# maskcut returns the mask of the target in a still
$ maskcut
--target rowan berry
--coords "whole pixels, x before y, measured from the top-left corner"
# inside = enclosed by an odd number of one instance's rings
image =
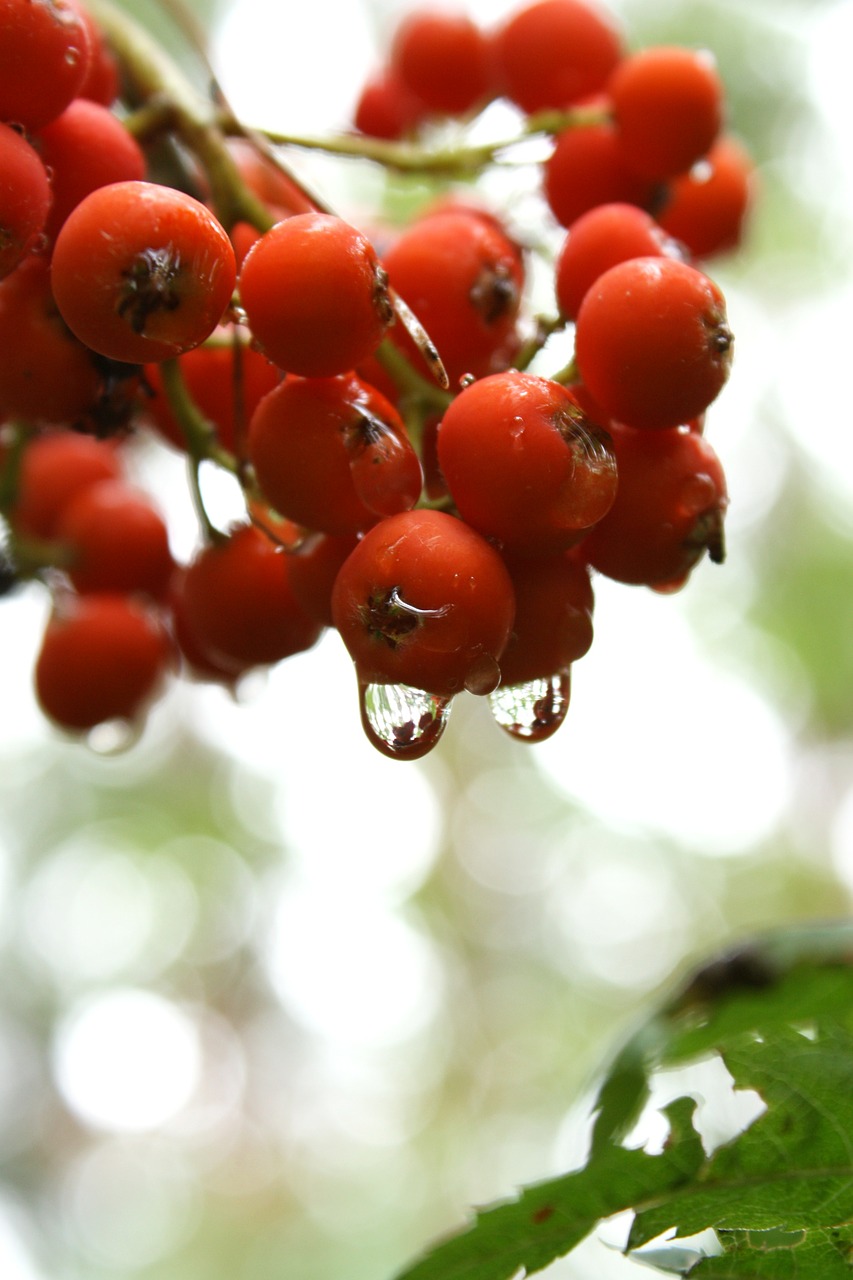
[[[203,639],[198,638],[188,620],[185,595],[186,566],[177,566],[170,581],[166,602],[171,633],[178,650],[182,674],[194,680],[219,683],[232,689],[240,678],[254,664],[212,653],[205,647]]]
[[[600,91],[622,55],[622,41],[619,33],[607,15],[588,0],[538,0],[521,8],[500,25],[494,38],[501,87],[503,94],[527,113],[553,108],[563,108]]]
[[[727,379],[732,359],[733,336],[728,326],[724,298],[717,285],[695,267],[669,257],[646,257],[627,260],[605,271],[586,293],[577,315],[575,353],[580,376],[594,398],[610,417],[635,427],[664,428],[678,426],[701,414],[720,392]]]
[[[383,67],[369,76],[362,87],[353,111],[353,124],[358,131],[368,136],[388,140],[397,140],[415,130],[428,114],[426,106],[391,69]]]
[[[115,720],[137,723],[158,692],[171,663],[172,649],[170,639],[156,614],[140,602],[124,595],[104,594],[77,596],[70,593],[62,596],[46,626],[35,665],[34,678],[37,697],[43,712],[55,725],[70,732],[83,733],[103,723]]]
[[[258,404],[249,426],[248,452],[261,492],[274,510],[308,529],[337,534],[367,528],[380,517],[413,507],[420,493],[422,482],[420,463],[408,439],[399,413],[378,391],[352,373],[326,379],[287,378]]]
[[[736,248],[740,242],[751,199],[754,176],[753,161],[744,146],[734,137],[724,135],[716,141],[706,156],[686,173],[676,177],[669,184],[657,214],[660,224],[667,233],[683,243],[695,258],[707,258]]]
[[[0,122],[0,280],[11,273],[18,265],[28,251],[35,247],[45,228],[52,199],[51,185],[43,163],[36,151],[26,139],[7,125]]]
[[[146,170],[146,160],[139,145],[120,120],[103,105],[78,97],[55,119],[34,135],[33,141],[50,172],[53,201],[46,227],[47,233],[52,240],[69,214],[91,191],[115,182],[143,180]]]
[[[48,541],[55,538],[64,510],[77,494],[95,483],[118,479],[123,471],[120,449],[111,441],[100,441],[91,436],[64,430],[50,430],[29,440],[22,453],[9,518],[16,532],[27,537]]]
[[[198,648],[221,666],[241,669],[274,663],[312,646],[320,636],[321,625],[307,614],[298,603],[290,585],[287,555],[251,524],[236,525],[225,539],[206,545],[188,566],[182,583],[186,625]]]
[[[357,545],[358,536],[355,532],[340,535],[313,533],[304,538],[288,555],[289,563],[289,578],[294,594],[306,612],[326,626],[334,626],[331,603],[332,592],[337,575],[344,562]]]
[[[437,444],[439,466],[462,518],[481,533],[519,551],[554,551],[572,546],[611,507],[616,491],[617,479],[615,463],[606,434],[587,418],[574,395],[560,384],[526,372],[511,370],[471,383],[450,404],[439,427]]]
[[[680,246],[668,236],[650,214],[634,205],[616,202],[600,205],[581,216],[572,224],[559,250],[555,265],[555,292],[561,315],[573,320],[588,289],[605,270],[627,259],[644,256],[661,256],[684,257]]]
[[[386,286],[386,277],[373,246],[362,233],[339,218],[319,213],[307,213],[285,219],[262,236],[249,250],[240,269],[239,291],[252,333],[271,361],[284,370],[308,377],[327,377],[350,371],[375,351],[394,317]]]
[[[96,406],[102,391],[102,380],[89,349],[72,334],[59,313],[51,287],[49,261],[43,257],[29,256],[0,283],[0,390],[0,417],[17,417],[32,423],[74,423],[85,419]]]
[[[158,183],[130,181],[105,185],[87,195],[68,216],[58,235],[53,252],[51,276],[55,301],[68,327],[91,349],[113,360],[135,363],[168,359],[200,344],[212,333],[230,304],[236,276],[236,260],[229,238],[215,217],[197,200],[173,188]]]
[[[604,203],[628,203],[651,209],[655,196],[654,184],[632,172],[626,165],[614,126],[609,121],[567,129],[558,135],[552,151],[543,168],[543,191],[552,212],[562,226],[569,227],[582,215]]]
[[[469,210],[454,208],[428,214],[407,226],[382,257],[390,282],[419,319],[436,346],[452,383],[468,373],[481,377],[509,364],[516,348],[516,330],[524,286],[524,265],[518,246],[495,220],[479,216]],[[392,332],[392,339],[418,363],[419,359],[407,334]]]
[[[579,549],[535,557],[504,557],[512,580],[516,603],[515,618],[511,635],[500,662],[502,686],[523,684],[566,671],[589,650],[593,637],[592,621],[594,598],[589,569],[579,554]]]
[[[108,479],[86,486],[65,504],[57,522],[56,535],[70,557],[66,572],[79,593],[103,592],[138,593],[154,598],[162,597],[167,589],[174,568],[165,521],[146,494],[137,491],[122,479]]]
[[[117,60],[107,43],[100,26],[86,8],[78,3],[78,10],[86,28],[89,44],[89,55],[87,72],[77,92],[77,97],[100,103],[104,106],[111,106],[119,94],[120,80]]]
[[[589,564],[600,573],[623,583],[673,589],[683,584],[695,564],[706,553],[717,564],[724,558],[723,523],[728,500],[724,472],[715,451],[702,435],[683,427],[648,433],[614,423],[611,433],[619,471],[619,488],[611,510],[583,541],[582,551]]]
[[[677,46],[662,46],[642,50],[622,60],[609,79],[606,90],[611,100],[618,139],[626,165],[643,177],[654,180],[666,179],[686,171],[708,152],[722,126],[723,88],[712,56],[706,51],[696,51]]]
[[[79,92],[88,73],[90,49],[87,25],[72,0],[51,0],[47,3],[30,0],[0,0],[0,30],[4,34],[0,46],[0,119],[20,125],[29,130],[39,129],[58,116]]]
[[[408,13],[396,28],[389,56],[390,69],[430,112],[460,116],[483,104],[495,94],[491,45],[486,35],[466,14],[419,9]]]
[[[332,594],[332,616],[363,683],[402,684],[447,698],[467,687],[482,694],[495,687],[499,679],[498,662],[509,637],[514,614],[514,599],[510,577],[497,551],[486,540],[455,516],[432,510],[416,510],[389,517],[367,531],[340,569]]]

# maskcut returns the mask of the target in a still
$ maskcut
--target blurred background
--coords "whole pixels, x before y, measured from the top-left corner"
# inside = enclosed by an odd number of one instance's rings
[[[576,1119],[598,1070],[664,990],[710,954],[768,926],[848,916],[853,890],[853,469],[849,383],[853,274],[851,0],[611,0],[632,47],[670,41],[713,48],[729,92],[731,122],[757,160],[760,195],[743,249],[708,268],[725,291],[737,344],[734,372],[706,427],[729,475],[728,563],[702,563],[678,596],[597,583],[595,644],[576,669],[569,719],[552,741],[533,748],[509,740],[479,700],[459,700],[440,748],[418,765],[379,757],[361,736],[352,668],[335,635],[232,697],[220,688],[175,687],[131,751],[107,756],[63,740],[40,719],[28,681],[48,601],[36,587],[0,604],[4,660],[0,667],[0,1276],[12,1280],[387,1280],[432,1239],[462,1223],[466,1210],[572,1166],[578,1156]],[[253,123],[313,135],[346,127],[358,88],[404,5],[388,0],[316,0],[310,5],[225,0],[195,7],[210,29],[215,63],[237,113]],[[293,153],[293,165],[353,222],[415,203],[428,192],[354,163]],[[138,463],[169,514],[178,554],[189,554],[195,535],[181,464],[169,452],[141,449]],[[608,1280],[637,1272],[609,1246],[594,1241],[547,1272],[560,1280]],[[519,169],[486,190],[500,209],[524,210],[530,179]],[[180,54],[182,38],[147,0],[131,9]],[[471,15],[491,22],[511,6],[470,0]],[[212,508],[235,499],[209,479]]]

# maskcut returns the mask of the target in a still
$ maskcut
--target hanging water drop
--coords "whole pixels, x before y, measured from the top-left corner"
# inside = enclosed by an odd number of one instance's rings
[[[393,759],[412,760],[422,758],[437,744],[445,728],[451,708],[451,699],[402,684],[380,684],[359,682],[359,698],[362,723],[366,736],[381,753]]]
[[[550,737],[562,724],[567,714],[570,698],[570,668],[548,677],[538,678],[527,682],[499,687],[489,695],[489,704],[494,719],[511,737],[528,742],[540,742]]]
[[[492,693],[499,686],[501,675],[499,664],[492,655],[483,652],[472,664],[465,677],[464,686],[466,691],[476,696],[484,696]]]

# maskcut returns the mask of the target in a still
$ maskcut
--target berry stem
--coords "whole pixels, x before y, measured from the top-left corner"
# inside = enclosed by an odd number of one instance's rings
[[[521,371],[527,370],[534,359],[544,347],[552,335],[564,329],[566,324],[565,320],[558,316],[536,316],[534,322],[535,327],[532,335],[519,350],[513,362],[513,367]]]
[[[518,134],[489,143],[451,148],[432,149],[411,144],[374,138],[358,134],[343,134],[331,137],[316,137],[264,130],[263,135],[271,144],[321,152],[331,155],[371,161],[388,170],[400,173],[430,174],[446,178],[462,178],[475,176],[487,167],[500,162],[503,154],[537,136],[558,134],[570,129],[602,123],[609,118],[607,111],[596,107],[545,112],[529,117]],[[227,133],[233,125],[226,118],[221,124]]]
[[[160,365],[163,387],[173,413],[181,428],[189,456],[197,462],[212,460],[219,466],[235,475],[239,472],[237,459],[217,442],[214,426],[201,412],[187,389],[178,359],[169,359]]]
[[[14,423],[4,430],[8,431],[8,442],[0,458],[2,462],[0,469],[0,513],[7,515],[11,512],[17,497],[21,462],[26,444],[33,433],[32,428],[20,423]]]
[[[256,486],[251,467],[224,447],[217,439],[213,425],[202,413],[186,386],[178,358],[162,362],[160,367],[163,388],[171,409],[182,431],[188,454],[190,481],[193,500],[206,542],[221,540],[224,535],[215,527],[206,510],[200,485],[200,467],[207,460],[236,478],[248,502],[262,502],[263,498]],[[239,376],[235,362],[235,381],[239,382]],[[238,385],[235,389],[238,395],[242,394]]]

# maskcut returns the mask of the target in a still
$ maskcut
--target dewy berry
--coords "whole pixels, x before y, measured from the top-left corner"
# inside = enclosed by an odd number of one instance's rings
[[[133,363],[173,358],[203,342],[218,325],[230,303],[236,277],[236,260],[229,238],[213,214],[199,200],[161,184],[141,181],[121,181],[97,188],[82,199],[67,216],[56,239],[51,266],[52,289],[59,312],[71,331],[94,351],[113,360]]]
[[[373,353],[394,317],[387,289],[387,277],[369,240],[359,230],[338,218],[319,213],[306,213],[281,221],[258,240],[247,253],[240,272],[240,294],[253,334],[271,361],[285,371],[309,377],[325,377],[347,372]]]
[[[512,370],[473,382],[460,393],[448,409],[438,429],[438,463],[462,518],[483,534],[515,550],[546,552],[564,549],[577,543],[612,505],[617,489],[617,470],[607,434],[591,422],[571,392],[558,383],[522,371]]]
[[[475,693],[489,693],[500,680],[499,660],[509,638],[515,609],[511,578],[495,548],[458,518],[440,511],[411,511],[385,519],[365,535],[340,568],[332,593],[332,615],[355,664],[359,678],[365,683],[400,684],[441,696],[450,697],[466,688]]]
[[[723,79],[710,53],[671,45],[632,49],[617,22],[594,0],[528,0],[491,25],[465,11],[414,6],[399,20],[353,93],[351,126],[336,137],[290,139],[240,121],[188,83],[172,56],[106,0],[90,13],[80,0],[0,0],[0,505],[3,590],[34,580],[52,601],[52,615],[33,666],[36,697],[54,725],[84,736],[108,719],[141,727],[150,704],[168,691],[166,672],[232,689],[254,668],[299,661],[324,630],[335,631],[354,663],[354,700],[369,742],[391,759],[415,760],[437,745],[456,699],[474,693],[513,740],[535,743],[553,734],[567,717],[574,666],[591,649],[595,575],[664,593],[684,585],[699,559],[723,560],[727,489],[723,465],[708,439],[735,349],[722,290],[704,270],[707,259],[743,244],[753,192],[753,161],[729,120]],[[163,447],[184,452],[199,536],[177,562],[172,551],[173,504],[163,508],[137,463]],[[316,191],[291,164],[304,149],[371,178]],[[220,529],[205,505],[210,469],[226,472],[243,507]]]
[[[35,3],[31,0],[0,0],[0,119],[35,131],[57,117],[83,88],[89,70],[90,46],[88,26],[73,0],[53,0],[49,3]]]
[[[635,427],[668,428],[684,424],[704,411],[718,396],[729,375],[733,351],[733,335],[728,325],[724,296],[714,282],[695,267],[670,257],[632,258],[605,271],[586,292],[577,314],[576,355],[580,376],[594,398],[612,418]]]

